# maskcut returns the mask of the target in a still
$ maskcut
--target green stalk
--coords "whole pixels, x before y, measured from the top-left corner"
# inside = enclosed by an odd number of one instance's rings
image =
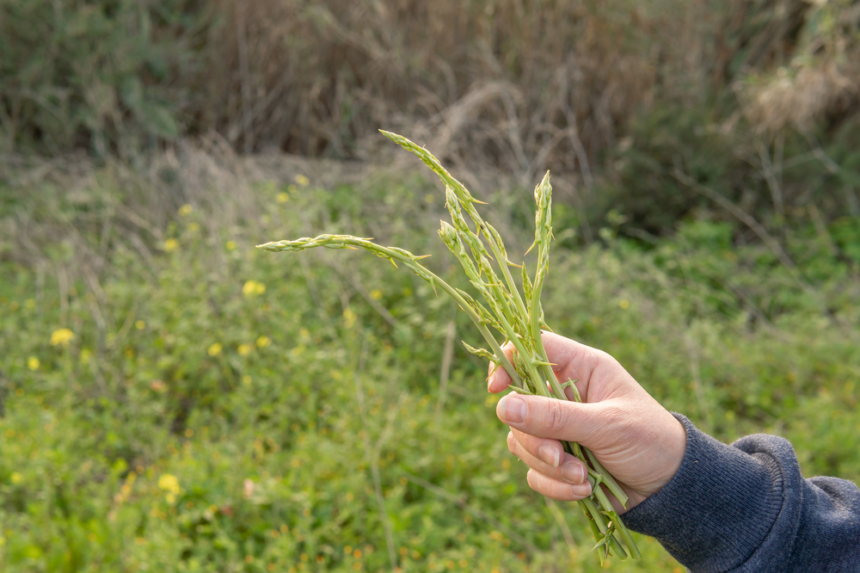
[[[603,479],[602,483],[607,486],[607,489],[618,499],[622,506],[626,508],[628,497],[626,494],[617,483],[605,469],[593,453],[587,448],[582,448],[584,452],[595,471],[602,475]]]
[[[507,257],[500,252],[498,247],[495,243],[495,236],[493,241],[488,241],[505,278],[520,315],[520,316],[527,317],[528,313],[513,279],[508,267],[509,263]]]
[[[536,382],[541,378],[529,354],[523,346],[521,341],[503,315],[498,316],[512,344],[523,360],[533,381],[535,381],[535,389],[538,394],[542,396],[548,397],[549,395],[545,384],[540,384]]]
[[[321,235],[315,238],[303,238],[292,241],[277,241],[258,245],[258,248],[274,252],[285,251],[298,251],[316,247],[322,247],[336,249],[347,249],[359,247],[390,261],[396,266],[395,260],[399,260],[417,275],[431,283],[434,287],[438,285],[445,292],[452,297],[478,328],[485,339],[490,345],[499,364],[504,368],[516,385],[522,387],[523,382],[494,337],[485,326],[483,321],[474,310],[456,290],[439,277],[417,262],[422,257],[418,257],[402,249],[381,246],[371,242],[370,240],[346,235]]]
[[[619,530],[624,541],[625,546],[628,552],[633,559],[637,559],[641,558],[641,553],[631,535],[626,527],[619,527]],[[619,519],[618,523],[621,524],[620,517],[617,518]]]
[[[548,269],[548,255],[550,238],[552,233],[551,226],[551,195],[550,176],[548,171],[541,182],[535,189],[535,198],[537,206],[535,218],[535,239],[532,248],[536,245],[538,249],[538,258],[534,283],[531,290],[531,298],[529,308],[529,317],[531,334],[536,346],[536,350],[540,359],[545,363],[549,362],[542,339],[540,319],[540,298]],[[551,367],[547,364],[543,368],[544,375],[552,387],[557,399],[567,399]]]
[[[451,175],[431,153],[399,135],[383,132],[388,137],[423,160],[445,182],[447,207],[453,224],[443,222],[438,235],[460,262],[473,286],[484,297],[489,310],[465,292],[454,288],[417,262],[420,258],[402,249],[377,245],[366,239],[341,235],[322,235],[318,237],[268,243],[259,247],[271,251],[295,251],[318,247],[341,249],[362,248],[395,264],[399,261],[417,275],[446,292],[464,310],[488,343],[491,351],[473,348],[463,342],[467,350],[502,366],[511,376],[513,391],[568,400],[549,362],[542,338],[542,328],[548,328],[543,321],[540,299],[549,267],[549,249],[552,236],[551,219],[551,189],[548,172],[536,188],[535,241],[538,257],[533,285],[524,266],[522,272],[522,297],[509,269],[510,261],[499,233],[481,217],[473,204],[478,203],[464,186]],[[574,442],[562,442],[565,449],[588,466],[592,494],[580,502],[596,540],[601,562],[609,555],[638,558],[640,554],[629,533],[603,490],[602,485],[625,506],[628,497],[590,450]],[[513,362],[507,357],[488,327],[492,327],[509,340],[515,349]],[[571,383],[575,402],[581,402],[576,386]],[[467,224],[464,211],[475,225],[475,233]],[[502,282],[493,267],[494,259],[501,270]]]
[[[502,256],[502,251],[504,247],[499,237],[497,244],[497,234],[489,231],[496,231],[486,224],[472,205],[475,200],[464,186],[447,171],[433,154],[406,138],[388,131],[380,130],[382,134],[412,153],[416,155],[442,179],[445,184],[455,191],[460,201],[474,222],[479,232],[483,230],[492,251],[501,269],[519,311],[525,317],[528,313],[507,267],[509,262],[506,256]]]
[[[590,517],[596,525],[602,535],[606,534],[608,530],[608,527],[604,517],[597,506],[591,498],[585,498],[579,501],[585,509]]]

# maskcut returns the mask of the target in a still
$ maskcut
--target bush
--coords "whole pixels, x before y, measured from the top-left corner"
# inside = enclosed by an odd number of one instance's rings
[[[200,3],[187,0],[143,3],[126,0],[101,0],[93,2],[33,0],[9,0],[0,9],[0,151],[34,151],[55,156],[80,147],[96,155],[136,152],[188,132],[195,109],[202,101],[196,100],[187,79],[194,76],[200,63],[198,50],[205,21]]]

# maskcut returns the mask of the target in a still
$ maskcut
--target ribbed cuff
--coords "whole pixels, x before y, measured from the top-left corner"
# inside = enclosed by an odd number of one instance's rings
[[[793,450],[787,441],[771,436],[750,436],[730,447],[700,431],[683,415],[672,413],[684,425],[687,435],[687,449],[679,470],[664,488],[624,514],[623,519],[628,528],[656,538],[681,563],[697,573],[722,573],[738,568],[749,560],[755,552],[763,547],[783,508],[787,490],[796,490],[800,476]],[[787,463],[795,468],[786,468]]]

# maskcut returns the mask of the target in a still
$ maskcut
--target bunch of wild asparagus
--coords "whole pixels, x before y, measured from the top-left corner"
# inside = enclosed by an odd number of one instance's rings
[[[297,251],[317,247],[340,249],[362,248],[395,264],[401,263],[417,275],[450,295],[477,327],[489,346],[489,350],[463,344],[469,352],[485,358],[506,370],[513,382],[511,388],[517,392],[567,400],[565,388],[569,388],[574,399],[581,400],[573,381],[559,382],[553,371],[542,342],[541,331],[547,329],[540,301],[541,292],[549,269],[549,247],[552,236],[551,221],[551,189],[548,172],[535,190],[536,209],[534,242],[529,250],[537,248],[537,264],[533,282],[523,264],[521,268],[522,295],[509,268],[519,266],[510,261],[499,233],[481,217],[475,207],[478,202],[460,182],[453,178],[432,154],[402,136],[383,131],[384,135],[419,157],[442,179],[446,189],[446,205],[453,223],[442,222],[439,235],[464,268],[470,282],[484,300],[483,304],[464,291],[452,287],[418,262],[422,258],[400,248],[380,246],[367,239],[344,235],[328,235],[262,244],[258,247],[270,251]],[[592,494],[579,502],[587,517],[596,541],[601,561],[612,554],[622,558],[640,556],[637,547],[604,491],[603,486],[626,507],[627,496],[590,450],[576,443],[564,442],[564,448],[588,465]],[[497,339],[495,332],[514,346],[513,361],[508,359]],[[467,222],[466,214],[475,228],[474,232]]]

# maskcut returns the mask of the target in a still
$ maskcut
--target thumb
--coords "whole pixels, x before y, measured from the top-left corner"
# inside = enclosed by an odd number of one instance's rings
[[[585,444],[591,443],[594,437],[607,428],[607,423],[612,421],[613,417],[606,403],[581,403],[538,396],[521,395],[513,393],[505,396],[497,405],[497,415],[501,421],[510,426],[533,436],[578,442]]]

